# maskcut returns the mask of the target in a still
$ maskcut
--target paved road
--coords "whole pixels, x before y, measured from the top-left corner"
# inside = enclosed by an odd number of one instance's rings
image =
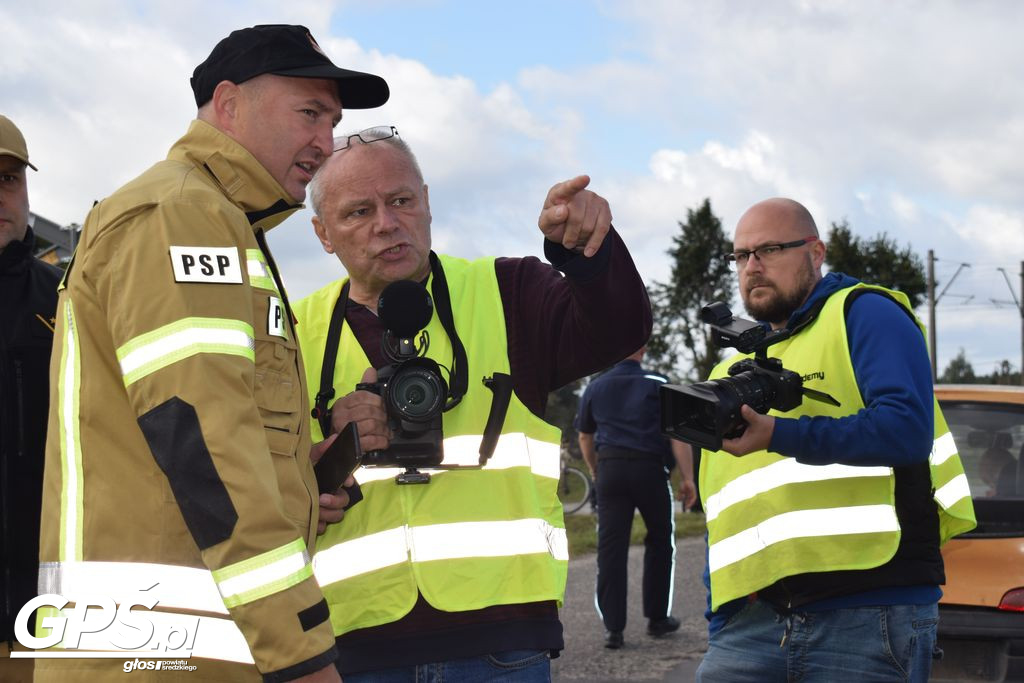
[[[703,616],[705,596],[700,577],[704,564],[703,538],[677,539],[673,614],[683,622],[678,633],[658,639],[646,635],[646,620],[642,617],[641,588],[643,546],[632,546],[630,551],[629,578],[629,613],[625,633],[625,647],[619,650],[608,650],[603,647],[604,630],[594,606],[594,594],[596,575],[596,554],[570,560],[565,603],[560,615],[564,626],[566,648],[560,657],[551,662],[554,681],[582,680],[591,683],[609,683],[617,681],[693,682],[696,668],[707,645],[706,622]]]

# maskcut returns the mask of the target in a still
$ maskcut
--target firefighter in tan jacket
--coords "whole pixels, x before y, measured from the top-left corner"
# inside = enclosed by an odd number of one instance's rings
[[[312,173],[332,151],[332,130],[345,108],[374,108],[388,99],[387,84],[379,77],[335,68],[303,26],[261,26],[234,32],[217,46],[191,79],[200,115],[164,160],[93,208],[60,292],[44,488],[40,592],[51,597],[39,614],[35,646],[122,651],[116,659],[37,659],[36,680],[92,680],[139,670],[165,682],[179,672],[183,680],[336,680],[334,640],[326,604],[309,565],[318,521],[318,493],[311,463],[307,392],[289,306],[263,234],[299,208]],[[87,621],[77,613],[88,603]]]

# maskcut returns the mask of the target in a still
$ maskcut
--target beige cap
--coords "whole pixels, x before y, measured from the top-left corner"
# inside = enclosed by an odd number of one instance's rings
[[[38,170],[29,160],[27,146],[23,135],[16,125],[6,116],[0,115],[0,156],[5,155],[14,157],[25,163],[34,170]]]

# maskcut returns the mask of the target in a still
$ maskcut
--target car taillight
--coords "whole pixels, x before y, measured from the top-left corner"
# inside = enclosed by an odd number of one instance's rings
[[[1006,593],[1002,598],[999,605],[1000,610],[1024,612],[1024,588],[1017,588]]]

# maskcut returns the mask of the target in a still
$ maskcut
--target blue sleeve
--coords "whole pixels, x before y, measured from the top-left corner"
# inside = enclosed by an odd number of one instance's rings
[[[579,404],[574,426],[577,431],[588,434],[593,434],[598,429],[592,413],[591,406],[591,393],[592,386],[589,386],[584,392]]]
[[[848,341],[854,371],[865,407],[853,415],[841,418],[817,417],[777,418],[769,449],[807,464],[825,464],[836,463],[864,466],[901,466],[927,461],[933,442],[933,391],[930,362],[923,334],[899,304],[882,295],[864,294],[854,300],[846,316]]]

